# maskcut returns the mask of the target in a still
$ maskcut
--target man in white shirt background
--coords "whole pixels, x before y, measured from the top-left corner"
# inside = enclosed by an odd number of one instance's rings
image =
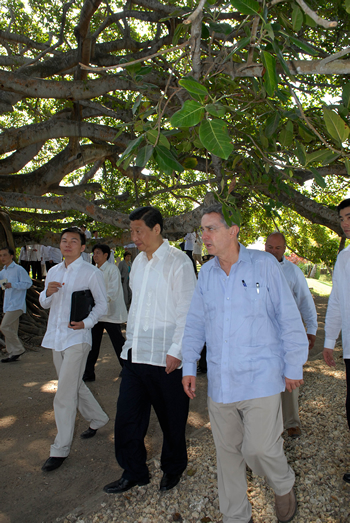
[[[108,311],[106,315],[102,316],[92,329],[92,347],[88,357],[83,378],[85,382],[95,381],[95,365],[99,355],[101,342],[104,330],[106,330],[109,336],[116,354],[122,367],[124,362],[120,357],[125,340],[121,332],[121,324],[127,322],[127,311],[125,305],[120,273],[117,266],[108,263],[110,252],[110,246],[103,244],[96,244],[93,248],[93,257],[97,267],[102,271],[107,293]]]
[[[41,469],[50,472],[60,467],[69,454],[73,436],[77,407],[85,419],[90,423],[89,428],[80,435],[84,439],[89,438],[108,422],[108,417],[93,396],[91,392],[82,379],[88,355],[91,348],[91,329],[107,311],[107,297],[102,272],[82,259],[81,254],[85,248],[85,236],[79,228],[71,227],[61,232],[60,248],[64,258],[63,262],[50,269],[45,281],[45,289],[41,292],[39,300],[43,308],[51,308],[46,333],[42,343],[43,347],[52,349],[54,363],[58,377],[57,391],[54,400],[54,410],[57,429],[57,435],[50,451],[50,456]],[[94,300],[94,305],[90,313],[83,321],[75,322],[70,322],[72,292],[90,290]]]
[[[121,357],[125,360],[117,407],[115,426],[115,449],[117,462],[124,470],[121,478],[105,486],[104,491],[108,493],[122,493],[137,485],[149,484],[149,472],[146,462],[147,456],[144,442],[149,422],[151,406],[155,409],[163,434],[163,445],[161,457],[161,466],[163,475],[160,485],[160,491],[170,490],[177,484],[187,465],[187,455],[185,433],[189,403],[181,384],[181,352],[183,331],[187,312],[196,282],[191,261],[183,252],[173,247],[162,237],[163,221],[162,216],[158,209],[151,207],[142,207],[130,213],[131,227],[131,238],[141,252],[134,261],[130,275],[130,283],[133,295],[127,326],[126,339]]]
[[[350,430],[350,320],[350,245],[338,254],[333,274],[333,287],[329,298],[325,322],[325,336],[323,356],[328,366],[332,367],[336,366],[333,354],[335,344],[341,329],[342,333],[342,343],[344,363],[345,363],[347,388],[346,405],[347,422]],[[340,224],[346,237],[350,240],[350,199],[346,199],[339,204],[337,209],[340,220]],[[343,480],[350,484],[350,473],[344,473]]]
[[[4,315],[1,322],[0,329],[5,337],[7,351],[9,356],[1,360],[2,363],[7,363],[17,361],[20,355],[24,353],[25,349],[18,336],[19,319],[22,314],[26,312],[26,290],[32,286],[32,281],[24,268],[13,261],[14,256],[14,252],[11,248],[7,247],[0,250],[0,263],[4,266],[0,273],[0,280],[8,280],[3,284],[4,294],[3,309]]]
[[[286,242],[284,235],[279,232],[274,232],[268,236],[265,245],[265,251],[270,253],[275,256],[286,279],[307,329],[307,335],[309,342],[309,351],[313,348],[316,338],[316,334],[318,325],[317,320],[317,313],[313,298],[309,289],[304,275],[300,268],[285,258]],[[286,391],[282,393],[282,406],[284,423],[284,427],[290,437],[295,438],[299,437],[301,434],[298,399],[299,393],[299,388],[295,388],[292,392]]]

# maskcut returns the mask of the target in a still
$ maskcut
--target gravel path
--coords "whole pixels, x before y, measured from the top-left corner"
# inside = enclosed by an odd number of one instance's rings
[[[337,347],[335,353],[337,365],[335,370],[328,368],[320,358],[305,364],[305,383],[300,392],[300,412],[303,434],[298,440],[285,439],[285,450],[289,461],[296,474],[296,490],[299,508],[294,521],[298,523],[350,523],[350,486],[342,481],[343,472],[350,472],[350,437],[345,414],[345,367],[342,359],[341,348]],[[222,518],[219,509],[217,492],[215,451],[209,424],[188,440],[189,462],[188,468],[178,486],[168,493],[160,494],[158,490],[161,476],[157,459],[151,461],[150,466],[152,477],[151,483],[145,487],[137,487],[121,495],[109,495],[101,493],[94,501],[94,507],[79,509],[65,517],[57,520],[65,523],[112,523],[158,523],[169,522],[198,523],[221,522]],[[248,472],[248,495],[252,504],[254,523],[277,523],[274,511],[273,492],[262,478]]]

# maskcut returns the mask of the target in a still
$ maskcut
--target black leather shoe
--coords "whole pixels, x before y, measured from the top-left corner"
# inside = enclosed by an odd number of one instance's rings
[[[150,482],[149,479],[146,481],[134,481],[128,480],[122,477],[120,479],[107,485],[103,488],[104,492],[111,494],[116,494],[120,493],[125,492],[137,485],[140,486],[146,485]]]
[[[91,376],[84,374],[82,379],[83,379],[84,382],[94,382],[95,380],[95,375]]]
[[[165,473],[164,472],[162,479],[160,483],[160,491],[167,491],[175,487],[179,482],[182,475],[183,474],[176,475],[172,475]]]
[[[343,479],[345,482],[350,483],[350,473],[346,473],[345,475],[344,473]]]
[[[19,357],[23,354],[25,353],[20,353],[22,354],[10,356],[1,360],[2,363],[5,363],[17,361]]]
[[[49,457],[46,461],[42,467],[42,470],[45,471],[51,471],[56,469],[60,467],[66,458],[67,457]]]
[[[96,435],[97,429],[93,429],[90,427],[80,435],[80,438],[84,439],[88,439],[94,437]]]

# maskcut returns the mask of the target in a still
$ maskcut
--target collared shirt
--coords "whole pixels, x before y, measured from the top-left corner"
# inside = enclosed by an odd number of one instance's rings
[[[325,339],[324,348],[334,349],[335,344],[341,329],[342,335],[343,355],[344,359],[350,359],[350,324],[349,320],[350,314],[350,246],[338,253],[337,261],[334,268],[333,277],[333,287],[329,298],[325,322]]]
[[[300,268],[288,260],[283,256],[280,266],[289,286],[291,290],[305,325],[306,325],[308,334],[316,335],[318,326],[317,319],[317,313],[313,298],[309,289],[304,275]]]
[[[28,260],[32,262],[35,261],[41,261],[41,245],[39,244],[34,244],[29,246],[28,256]]]
[[[124,295],[121,280],[120,272],[117,266],[109,264],[107,260],[100,268],[103,274],[105,284],[107,293],[108,311],[107,315],[102,316],[98,321],[113,323],[123,323],[127,321],[127,312],[124,300]]]
[[[194,244],[196,237],[195,238],[195,233],[187,233],[184,238],[185,242],[184,250],[193,250]]]
[[[20,254],[18,260],[21,261],[29,261],[28,254],[26,247],[22,247],[20,251]]]
[[[308,340],[294,299],[276,259],[268,253],[246,249],[241,243],[238,261],[232,265],[229,276],[222,270],[216,257],[202,266],[187,318],[183,341],[183,375],[196,375],[196,364],[205,341],[207,345],[208,379],[208,395],[217,403],[229,403],[274,395],[285,389],[285,377],[292,379],[301,379],[303,374],[302,368],[308,356]]]
[[[52,260],[52,262],[57,264],[62,262],[62,254],[59,248],[50,247],[49,256],[49,260]]]
[[[3,311],[6,312],[10,311],[21,310],[25,313],[26,311],[26,290],[32,286],[32,282],[26,270],[21,266],[12,261],[8,267],[4,266],[0,273],[0,279],[7,279],[10,284],[11,282],[11,288],[4,290],[4,296]]]
[[[47,330],[42,343],[43,347],[50,348],[57,351],[61,351],[76,344],[85,343],[91,344],[91,328],[98,322],[99,318],[107,313],[107,296],[103,276],[101,271],[79,257],[79,258],[66,267],[64,262],[60,263],[49,270],[45,282],[45,288],[40,294],[39,301],[43,308],[50,308]],[[74,330],[68,327],[70,319],[72,292],[89,289],[94,297],[95,304],[89,315],[84,321],[85,329]],[[57,292],[48,297],[46,295],[48,285],[51,281],[55,281],[64,284]]]
[[[121,357],[126,360],[128,351],[132,347],[132,361],[138,363],[144,363],[156,366],[166,366],[166,358],[168,354],[181,360],[181,346],[186,317],[196,283],[192,262],[185,253],[169,245],[168,241],[164,240],[160,247],[153,253],[152,258],[148,260],[146,253],[142,252],[135,258],[130,275],[130,286],[132,290],[132,300],[127,324],[126,339]]]

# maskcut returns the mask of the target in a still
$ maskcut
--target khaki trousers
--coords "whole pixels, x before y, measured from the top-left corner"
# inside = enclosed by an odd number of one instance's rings
[[[291,392],[287,391],[281,393],[282,403],[283,418],[284,428],[286,430],[293,427],[300,427],[299,408],[298,402],[299,392],[299,386]]]
[[[246,463],[254,473],[266,477],[268,483],[277,495],[285,495],[292,489],[295,479],[294,473],[288,464],[283,450],[282,429],[282,415],[280,394],[269,397],[242,401],[229,404],[216,403],[208,397],[208,406],[211,424],[217,455],[217,469],[220,509],[223,515],[223,523],[249,523],[251,516],[251,506],[247,497]]]
[[[64,457],[68,456],[73,437],[77,407],[83,417],[89,422],[92,429],[98,429],[105,425],[109,419],[96,400],[89,389],[82,380],[86,362],[91,347],[87,342],[69,347],[63,351],[57,351],[53,350],[53,359],[58,377],[58,382],[57,391],[53,402],[56,425],[58,431],[54,443],[51,447],[50,456],[59,457]]]
[[[18,336],[19,319],[23,312],[22,310],[17,310],[13,311],[7,311],[4,315],[1,323],[0,328],[5,337],[7,353],[8,352],[10,356],[20,355],[26,351],[20,340]]]

